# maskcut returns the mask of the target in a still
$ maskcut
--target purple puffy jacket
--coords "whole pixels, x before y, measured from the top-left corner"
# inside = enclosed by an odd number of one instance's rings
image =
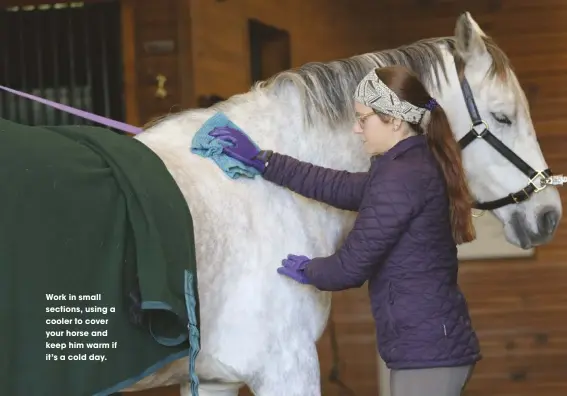
[[[321,290],[336,291],[362,286],[367,280],[380,355],[390,369],[439,367],[471,364],[481,359],[478,339],[472,326],[466,301],[457,283],[458,266],[457,249],[452,236],[448,199],[444,178],[424,136],[415,136],[403,140],[383,155],[375,158],[368,172],[354,173],[323,168],[279,154],[273,154],[263,175],[265,179],[305,196],[339,208],[358,212],[358,217],[343,245],[332,256],[314,258],[304,271],[311,284]]]

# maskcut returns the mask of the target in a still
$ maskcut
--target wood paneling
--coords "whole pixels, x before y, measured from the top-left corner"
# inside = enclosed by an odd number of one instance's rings
[[[190,2],[192,25],[194,96],[214,93],[226,97],[248,90],[250,86],[250,75],[248,33],[248,19],[256,19],[268,25],[287,30],[291,39],[291,56],[292,66],[297,66],[312,60],[328,60],[347,56],[381,47],[384,41],[375,26],[377,16],[362,12],[370,1],[358,2],[315,0],[308,1],[290,0],[283,2],[260,0],[201,1],[185,0]]]
[[[312,60],[330,60],[383,47],[384,38],[375,27],[376,18],[364,11],[364,3],[313,1],[292,0],[285,3],[260,0],[233,0],[227,1],[193,0],[165,0],[161,3],[151,0],[121,0],[124,5],[124,44],[127,63],[134,59],[135,68],[125,66],[125,72],[128,76],[125,95],[129,99],[128,120],[135,124],[143,124],[160,115],[197,105],[199,96],[214,94],[226,97],[248,90],[251,84],[249,52],[248,19],[256,19],[266,24],[288,31],[291,38],[291,56],[292,66],[297,66]],[[143,43],[160,40],[173,41],[176,45],[172,53],[150,54]],[[164,99],[157,99],[152,92],[156,87],[155,77],[157,73],[165,74],[168,79],[166,85],[169,95]],[[133,48],[128,47],[128,41],[134,43]]]
[[[125,100],[127,104],[127,122],[136,125],[142,125],[155,118],[190,106],[193,98],[190,68],[191,64],[191,41],[188,32],[191,27],[188,3],[178,0],[163,0],[159,2],[151,0],[121,0],[122,8],[125,87]],[[166,97],[156,95],[160,76],[166,77],[164,85]]]

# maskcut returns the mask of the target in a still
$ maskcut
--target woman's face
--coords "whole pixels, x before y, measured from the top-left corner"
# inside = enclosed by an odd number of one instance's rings
[[[373,109],[358,102],[355,102],[355,111],[356,121],[353,130],[355,134],[361,135],[364,145],[365,150],[371,155],[381,154],[393,147],[399,140],[395,131],[400,126],[395,122],[400,120],[396,120],[385,122],[373,111]]]

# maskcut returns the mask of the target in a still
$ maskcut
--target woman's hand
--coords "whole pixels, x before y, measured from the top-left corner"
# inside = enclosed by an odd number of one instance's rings
[[[298,256],[289,254],[287,259],[282,260],[282,267],[277,268],[277,272],[282,275],[286,276],[300,283],[305,284],[309,284],[309,282],[303,271],[310,261],[309,257],[303,256]]]
[[[260,172],[263,172],[265,168],[265,161],[257,157],[261,151],[257,148],[252,140],[243,132],[235,128],[225,126],[214,128],[209,134],[209,135],[229,144],[224,146],[223,151],[226,155],[256,169]]]

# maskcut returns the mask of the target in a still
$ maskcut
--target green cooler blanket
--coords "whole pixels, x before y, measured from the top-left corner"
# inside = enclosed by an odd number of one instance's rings
[[[151,150],[138,141],[102,128],[85,126],[40,127],[26,126],[0,119],[0,396],[101,396],[118,392],[175,360],[189,356],[193,394],[197,395],[198,382],[194,370],[195,359],[199,349],[199,308],[192,218],[184,197],[163,163]]]

